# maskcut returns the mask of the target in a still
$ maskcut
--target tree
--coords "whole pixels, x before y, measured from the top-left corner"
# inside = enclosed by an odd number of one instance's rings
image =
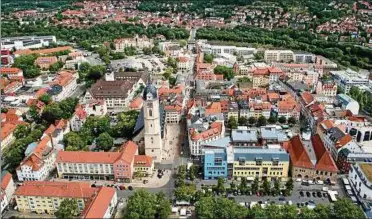
[[[25,125],[21,124],[22,125],[18,125],[14,131],[14,137],[17,139],[19,139],[27,137],[30,133],[31,130],[30,129],[29,125]]]
[[[250,125],[254,125],[257,121],[258,120],[254,117],[249,117],[248,120],[248,122]]]
[[[316,215],[316,219],[330,219],[331,217],[331,210],[328,205],[318,204],[317,204],[315,208],[312,210],[314,211]]]
[[[212,63],[213,59],[214,59],[214,55],[210,54],[204,54],[204,62],[207,63]]]
[[[63,63],[61,62],[57,62],[53,64],[49,67],[49,71],[53,73],[55,73],[60,70],[63,66]]]
[[[288,120],[288,123],[291,124],[296,124],[297,121],[296,118],[295,119],[292,115]]]
[[[204,219],[214,219],[215,217],[214,211],[215,209],[215,201],[213,197],[201,197],[199,201],[195,204],[195,213],[197,217],[197,218]]]
[[[176,198],[176,200],[185,201],[190,201],[196,192],[196,186],[193,184],[189,185],[184,185],[177,187],[174,191],[174,195]]]
[[[307,208],[309,207],[304,207],[299,211],[301,211],[299,215],[299,218],[304,219],[316,219],[316,214],[314,210],[312,209]]]
[[[193,181],[196,177],[198,171],[198,167],[196,165],[192,165],[189,170],[189,176],[191,181]]]
[[[77,200],[76,199],[72,199],[66,198],[60,204],[58,209],[55,214],[56,217],[61,219],[70,218],[76,218],[79,214],[80,213]]]
[[[266,124],[266,118],[264,116],[260,116],[257,121],[256,126],[259,127],[267,125]]]
[[[168,218],[168,217],[171,213],[171,205],[170,200],[168,200],[163,192],[160,192],[156,194],[156,211],[155,218],[159,219]]]
[[[22,55],[14,59],[14,67],[16,67],[22,69],[25,78],[32,78],[36,77],[40,75],[40,69],[36,67],[35,67],[34,63],[38,56],[34,54],[30,54],[32,55]]]
[[[223,193],[225,192],[224,179],[221,177],[219,177],[217,182],[216,191],[219,193]]]
[[[344,198],[340,198],[342,199],[339,199],[335,202],[333,207],[334,213],[333,218],[338,219],[342,219],[361,218],[365,218],[365,216],[363,212],[359,206],[352,203],[351,200]]]
[[[248,188],[247,184],[247,180],[246,177],[242,177],[241,180],[239,187],[241,193],[246,193]]]
[[[286,117],[282,116],[278,118],[279,123],[283,124],[286,123],[287,120]]]
[[[180,47],[185,47],[187,45],[187,41],[185,40],[181,40],[179,41]]]
[[[280,188],[281,184],[280,186],[280,180],[276,179],[278,180],[275,180],[274,185],[273,191],[272,191],[274,196],[281,194],[280,193]]]
[[[63,142],[64,140],[64,144],[66,147],[65,151],[77,151],[85,149],[87,145],[86,140],[84,139],[79,135],[75,132],[70,132],[64,135],[64,137]]]
[[[267,179],[266,177],[263,181],[262,186],[263,191],[265,195],[269,195],[271,191],[271,184]]]
[[[258,192],[259,186],[259,181],[257,177],[256,177],[253,182],[251,186],[252,193],[254,194]]]
[[[243,116],[240,116],[242,117],[239,117],[238,122],[240,126],[245,126],[246,125],[248,121],[247,117]]]
[[[268,120],[268,123],[273,124],[275,124],[277,121],[277,117],[275,116],[270,116]]]
[[[217,74],[222,74],[224,77],[224,79],[230,80],[234,78],[235,74],[234,70],[232,69],[234,68],[228,68],[230,67],[224,66],[219,65],[214,68],[214,73]]]
[[[102,133],[101,133],[96,140],[96,144],[99,149],[106,151],[108,151],[113,147],[114,143],[114,139],[106,132]]]
[[[234,116],[230,116],[232,117],[229,117],[228,124],[231,129],[236,129],[238,125],[238,124],[235,117]]]
[[[52,103],[52,104],[45,106],[45,107],[42,113],[41,118],[45,120],[49,123],[51,124],[58,120],[62,119],[63,110],[62,112],[61,108],[60,110],[59,103]]]
[[[47,94],[43,94],[43,95],[39,97],[39,100],[43,102],[43,103],[47,105],[48,104],[52,101],[52,100],[51,96]]]
[[[289,195],[290,195],[291,191],[292,193],[293,187],[293,179],[291,178],[289,178],[285,185],[286,189],[286,194]]]
[[[298,211],[296,206],[292,205],[284,205],[282,209],[281,209],[283,213],[283,218],[288,219],[297,219],[298,217]]]
[[[157,213],[156,202],[156,198],[154,194],[152,194],[145,190],[141,189],[135,191],[133,195],[129,197],[125,211],[125,215],[124,218],[129,219],[143,219],[154,218],[156,213]]]

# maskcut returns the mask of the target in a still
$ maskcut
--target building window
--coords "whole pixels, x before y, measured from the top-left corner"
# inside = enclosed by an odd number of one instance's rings
[[[153,113],[152,115],[152,110],[150,108],[149,112],[149,116],[152,117]]]

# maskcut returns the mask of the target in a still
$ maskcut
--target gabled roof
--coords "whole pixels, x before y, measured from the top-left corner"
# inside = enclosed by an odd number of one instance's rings
[[[90,203],[90,205],[85,207],[83,214],[83,218],[91,219],[100,218],[104,218],[105,214],[107,210],[110,205],[111,200],[114,198],[116,192],[115,189],[107,187],[101,187],[98,192],[98,193]]]
[[[296,136],[295,136],[290,140],[290,144],[288,146],[288,152],[289,152],[292,164],[294,167],[307,168],[314,168],[314,167],[311,161],[308,153],[300,139],[300,136],[298,135]]]
[[[317,134],[313,136],[312,135],[311,140],[314,150],[317,160],[315,167],[318,170],[332,172],[337,172],[338,170],[336,165],[333,159],[329,153],[326,149],[318,134]]]
[[[132,141],[127,141],[122,147],[121,152],[122,152],[120,157],[118,158],[121,160],[125,161],[127,163],[131,163],[133,161],[138,148],[138,146]]]
[[[153,162],[153,161],[152,157],[145,155],[135,155],[134,160],[134,166],[137,167],[151,167]]]

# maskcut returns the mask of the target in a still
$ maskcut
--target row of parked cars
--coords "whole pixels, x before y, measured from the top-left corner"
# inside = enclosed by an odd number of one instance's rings
[[[328,193],[319,191],[312,191],[314,192],[306,191],[301,191],[299,192],[301,197],[304,197],[305,195],[309,198],[312,197],[317,198],[315,197],[320,198],[326,198],[328,197]]]
[[[127,187],[123,185],[116,185],[110,184],[105,186],[115,188],[118,190],[127,190],[127,189],[131,191],[133,190],[133,187],[131,186],[127,186]],[[91,187],[101,187],[104,185],[100,185],[92,184]]]

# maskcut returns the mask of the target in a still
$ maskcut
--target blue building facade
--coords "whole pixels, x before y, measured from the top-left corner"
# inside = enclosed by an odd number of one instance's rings
[[[208,149],[203,151],[204,159],[203,158],[204,168],[204,179],[216,179],[219,177],[227,178],[227,155],[225,151],[225,149]]]

